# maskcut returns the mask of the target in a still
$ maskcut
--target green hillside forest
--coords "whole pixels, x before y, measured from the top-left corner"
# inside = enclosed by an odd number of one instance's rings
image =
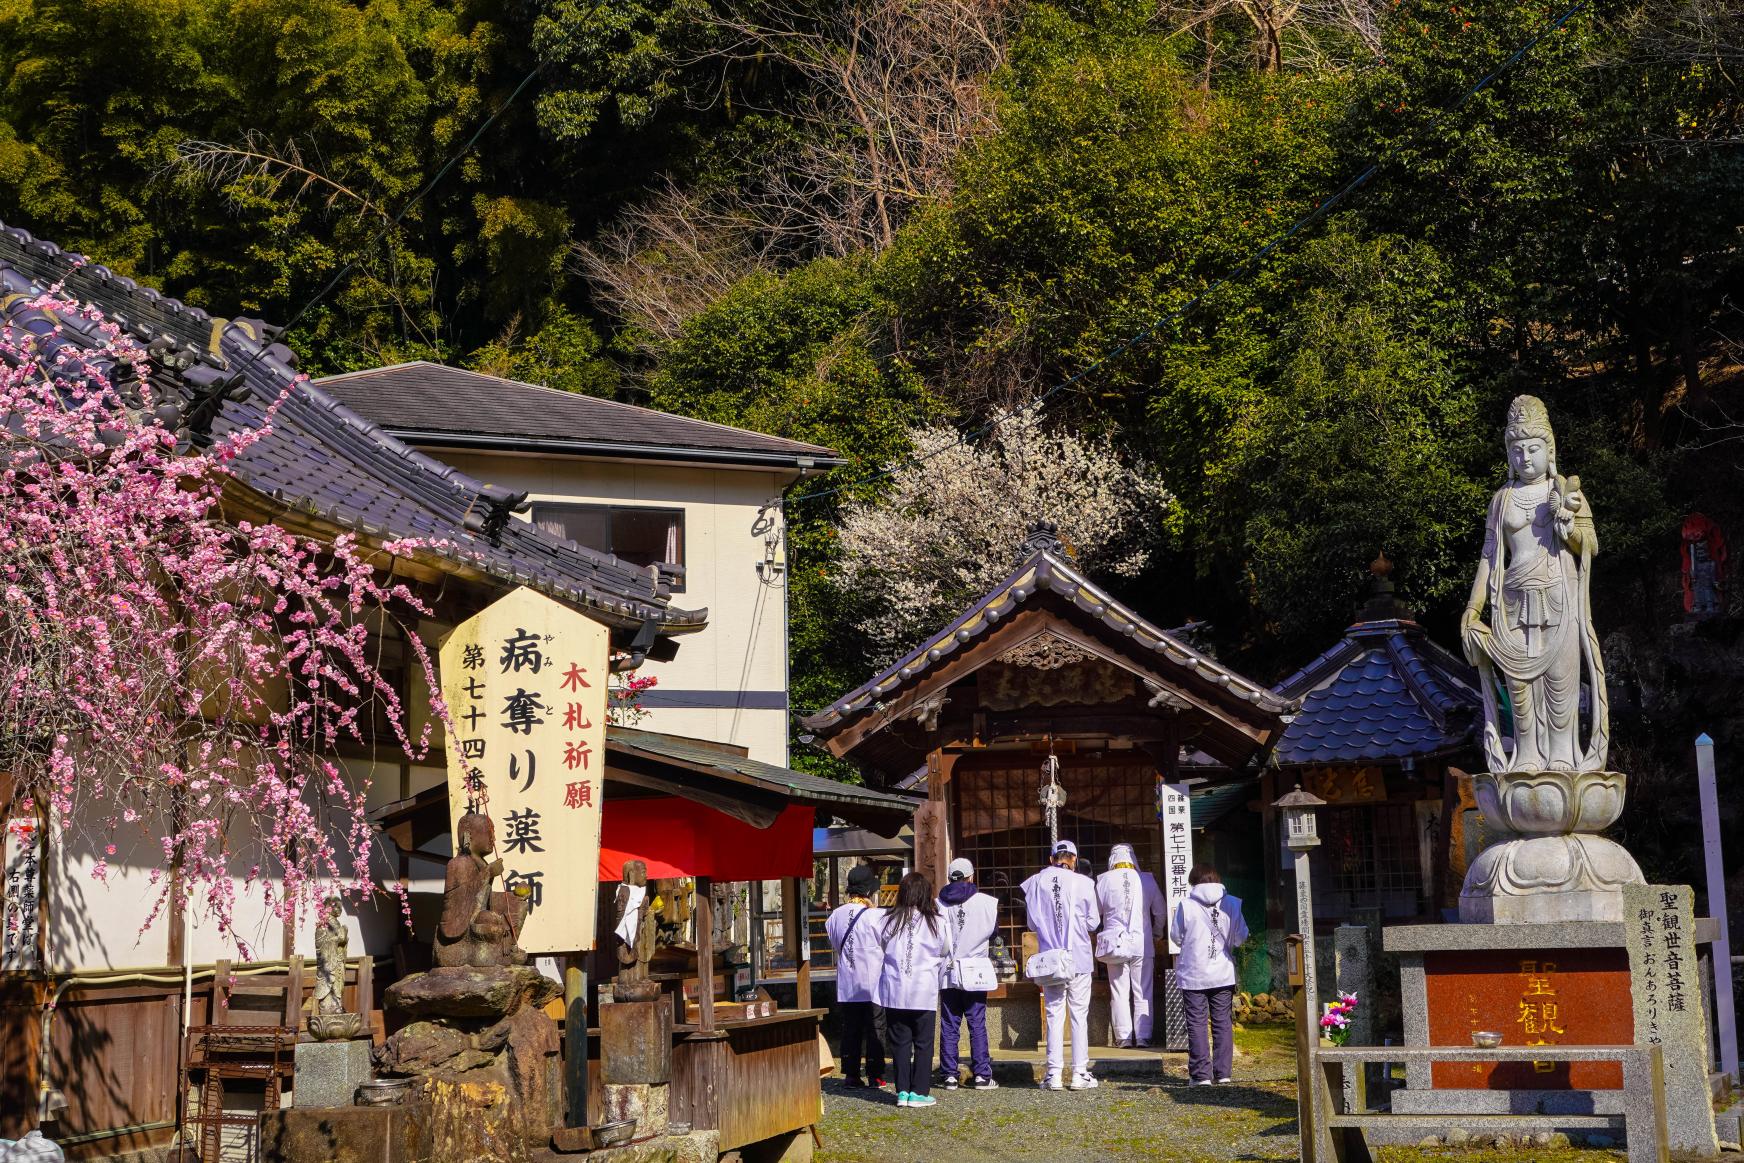
[[[1722,0],[448,0],[0,0],[0,218],[217,313],[296,322],[287,338],[314,375],[421,357],[824,443],[851,462],[788,493],[795,707],[811,710],[863,679],[1010,558],[975,527],[988,508],[963,491],[991,479],[999,529],[1070,507],[1085,565],[1154,621],[1195,631],[1227,661],[1272,682],[1330,645],[1355,613],[1377,553],[1437,638],[1451,647],[1504,456],[1499,433],[1508,398],[1529,390],[1550,405],[1562,471],[1578,473],[1598,518],[1597,616],[1609,665],[1617,766],[1634,781],[1624,836],[1656,881],[1696,876],[1691,738],[1704,729],[1718,739],[1723,778],[1737,778],[1744,741],[1744,620],[1685,618],[1679,577],[1680,528],[1699,511],[1744,546],[1744,7]],[[1253,255],[1319,207],[1323,212],[1257,261]],[[944,458],[885,474],[917,451]]]

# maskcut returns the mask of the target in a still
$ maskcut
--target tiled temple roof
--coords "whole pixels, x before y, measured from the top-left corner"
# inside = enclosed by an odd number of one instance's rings
[[[1046,533],[1028,542],[1015,570],[949,625],[865,683],[803,720],[806,727],[826,739],[841,735],[890,706],[900,705],[961,655],[971,655],[986,635],[1032,608],[1046,608],[1095,632],[1122,654],[1175,688],[1175,692],[1153,685],[1154,707],[1190,711],[1224,730],[1217,748],[1225,762],[1243,763],[1275,735],[1281,717],[1293,709],[1293,703],[1227,667],[1146,620],[1088,579],[1068,558],[1057,539]]]
[[[842,463],[829,448],[425,361],[418,361],[331,376],[317,382],[321,389],[407,441],[426,446],[481,449],[504,448],[582,455],[699,461],[756,466],[827,466]]]
[[[1280,697],[1300,700],[1300,710],[1286,726],[1272,756],[1282,766],[1428,759],[1456,751],[1472,742],[1481,716],[1481,698],[1474,669],[1431,641],[1410,613],[1392,600],[1391,585],[1382,573],[1374,598],[1337,644],[1273,688]]]
[[[31,333],[45,349],[59,342],[52,333],[89,330],[81,321],[54,317],[28,304],[48,287],[61,283],[65,297],[88,303],[152,351],[152,383],[179,394],[182,425],[208,429],[213,436],[260,425],[271,402],[286,395],[270,432],[229,465],[234,479],[279,509],[358,533],[373,542],[413,538],[445,542],[414,554],[445,571],[507,586],[526,584],[622,628],[649,624],[668,635],[702,628],[708,613],[671,608],[654,573],[567,541],[509,516],[523,498],[474,479],[409,447],[306,380],[298,381],[294,353],[273,341],[276,330],[256,320],[215,318],[0,222],[0,327]],[[208,426],[198,420],[203,401],[214,409]]]

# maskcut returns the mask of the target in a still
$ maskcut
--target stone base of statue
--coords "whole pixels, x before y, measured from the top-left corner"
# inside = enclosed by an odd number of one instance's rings
[[[1581,921],[1537,924],[1443,924],[1390,926],[1382,929],[1382,950],[1399,961],[1403,1042],[1408,1047],[1471,1046],[1475,1031],[1499,1032],[1502,1045],[1613,1046],[1638,1042],[1626,924]],[[1447,1118],[1445,1132],[1459,1127],[1473,1141],[1487,1134],[1563,1133],[1576,1143],[1622,1142],[1623,1072],[1614,1061],[1500,1063],[1413,1062],[1407,1066],[1405,1088],[1391,1091],[1390,1110],[1397,1114]],[[1370,1146],[1413,1145],[1440,1126],[1392,1125],[1382,1118],[1364,1132]],[[1716,927],[1708,918],[1693,918],[1694,941],[1704,962],[1711,954]],[[1711,1119],[1709,1104],[1695,1103],[1687,1118]],[[1532,1123],[1487,1121],[1486,1116],[1532,1116]],[[1693,1067],[1705,1077],[1706,1064],[1699,1053]],[[1706,975],[1693,968],[1688,975],[1692,984]],[[1679,1051],[1667,1044],[1668,1059]]]
[[[293,1104],[296,1108],[332,1108],[352,1106],[358,1086],[372,1078],[371,1045],[368,1039],[301,1042],[294,1047]]]
[[[376,1068],[381,1074],[414,1077],[413,1097],[430,1105],[435,1158],[493,1160],[521,1157],[525,1150],[544,1144],[562,1117],[560,1043],[557,1025],[541,1008],[562,994],[562,986],[526,966],[439,968],[404,979],[389,988],[385,998],[388,1008],[413,1017],[376,1052]]]
[[[433,1152],[431,1112],[427,1103],[409,1103],[382,1107],[289,1108],[261,1113],[259,1127],[259,1157],[262,1163],[424,1163],[441,1157]]]
[[[1638,864],[1622,845],[1596,834],[1620,817],[1625,798],[1626,776],[1616,772],[1552,772],[1483,773],[1474,777],[1474,791],[1481,813],[1514,836],[1487,847],[1469,866],[1460,892],[1459,915],[1461,922],[1488,924],[1531,924],[1565,922],[1621,922],[1624,918],[1621,891],[1624,885],[1645,882]]]

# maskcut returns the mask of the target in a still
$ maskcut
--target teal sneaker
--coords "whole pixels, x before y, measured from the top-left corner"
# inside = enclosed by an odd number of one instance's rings
[[[899,1092],[896,1097],[898,1107],[906,1107],[911,1105],[911,1101],[913,1097],[909,1092]]]
[[[930,1107],[936,1105],[936,1099],[930,1095],[909,1094],[907,1105],[911,1107]]]

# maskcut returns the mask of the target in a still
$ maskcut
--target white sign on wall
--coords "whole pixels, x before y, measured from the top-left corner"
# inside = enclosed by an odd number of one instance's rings
[[[24,817],[6,820],[4,841],[5,901],[3,922],[0,926],[0,970],[38,970],[39,902],[41,883],[41,829],[37,819]]]
[[[1162,829],[1163,849],[1162,887],[1165,895],[1167,914],[1170,919],[1169,951],[1177,955],[1181,950],[1175,938],[1172,921],[1177,905],[1187,897],[1189,889],[1188,878],[1192,864],[1191,803],[1187,785],[1163,783],[1160,779],[1157,785],[1157,816]]]

